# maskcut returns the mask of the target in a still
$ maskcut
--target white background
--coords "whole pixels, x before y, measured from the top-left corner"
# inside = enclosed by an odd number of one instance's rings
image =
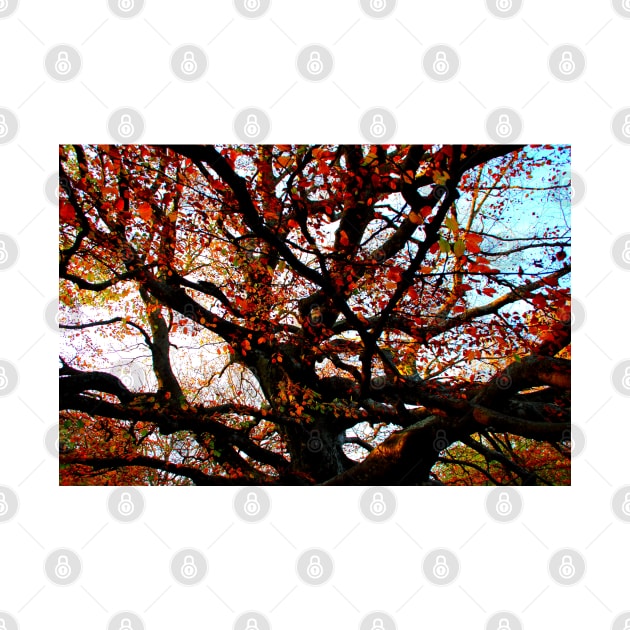
[[[610,498],[619,487],[630,483],[628,401],[611,386],[613,366],[628,357],[628,275],[611,258],[612,242],[630,229],[627,187],[630,150],[610,131],[614,113],[630,105],[630,20],[618,15],[609,1],[527,0],[513,19],[496,18],[481,0],[399,0],[394,13],[380,20],[366,16],[357,0],[272,0],[270,10],[260,19],[244,19],[229,0],[148,0],[140,15],[123,21],[110,11],[105,0],[20,1],[17,11],[0,22],[0,105],[15,112],[20,130],[12,142],[0,145],[0,230],[18,241],[20,260],[0,275],[0,356],[19,369],[19,387],[0,401],[0,483],[16,491],[21,505],[15,518],[0,525],[0,608],[14,615],[22,629],[107,627],[108,620],[120,610],[136,611],[149,629],[231,627],[243,610],[261,610],[277,629],[359,628],[360,619],[373,609],[387,611],[401,628],[482,628],[496,610],[512,610],[528,629],[610,628],[616,616],[629,607],[630,526],[613,515]],[[107,130],[108,115],[123,105],[140,110],[146,126],[140,142],[239,142],[231,124],[239,111],[250,106],[262,108],[272,120],[267,142],[363,142],[358,123],[363,112],[379,105],[392,111],[398,124],[392,142],[491,142],[484,123],[492,110],[505,105],[517,111],[525,124],[519,142],[571,143],[574,170],[586,180],[586,194],[573,209],[573,295],[586,306],[586,322],[573,336],[574,422],[586,435],[585,449],[573,459],[573,487],[520,489],[525,509],[514,523],[498,524],[485,511],[486,488],[395,488],[398,510],[385,524],[370,523],[358,511],[362,488],[271,488],[272,511],[261,524],[244,524],[232,510],[233,489],[142,489],[146,506],[141,518],[126,526],[109,517],[106,504],[111,488],[58,488],[57,461],[44,447],[44,436],[57,417],[57,336],[44,321],[44,308],[57,294],[57,208],[44,195],[44,183],[56,169],[59,142],[112,142]],[[296,578],[295,560],[306,547],[322,547],[334,556],[335,574],[325,586],[307,587]],[[174,581],[168,568],[172,555],[185,546],[203,550],[211,568],[203,584],[187,588]],[[455,583],[441,589],[426,582],[420,566],[424,555],[437,546],[456,552],[462,569]],[[84,562],[80,580],[67,587],[55,586],[44,575],[45,556],[58,547],[74,548]],[[298,50],[311,43],[327,45],[336,60],[332,75],[320,83],[306,82],[295,69]],[[564,588],[548,577],[548,558],[561,547],[575,548],[586,558],[586,576],[576,585]],[[60,42],[73,45],[82,53],[82,73],[67,84],[53,81],[44,70],[45,53]],[[169,63],[173,50],[186,42],[204,48],[210,65],[203,79],[185,84],[172,74]],[[455,47],[462,63],[456,78],[436,83],[422,71],[422,52],[439,42]],[[552,49],[565,42],[579,47],[586,57],[586,71],[574,82],[559,82],[547,68]]]

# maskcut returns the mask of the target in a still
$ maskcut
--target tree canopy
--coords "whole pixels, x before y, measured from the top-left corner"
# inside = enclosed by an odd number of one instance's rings
[[[64,484],[235,485],[377,485],[570,484],[570,148],[556,145],[300,145],[98,146],[60,146],[60,482]]]

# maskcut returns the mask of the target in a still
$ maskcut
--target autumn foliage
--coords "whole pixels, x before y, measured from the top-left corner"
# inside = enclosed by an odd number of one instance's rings
[[[341,485],[497,484],[554,485],[570,483],[570,152],[566,146],[437,145],[101,146],[60,146],[60,478],[62,484],[226,485],[260,484]]]

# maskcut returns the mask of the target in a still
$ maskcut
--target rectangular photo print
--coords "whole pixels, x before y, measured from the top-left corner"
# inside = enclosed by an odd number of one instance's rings
[[[59,441],[61,485],[255,485],[457,485],[570,485],[571,455],[571,157],[568,145],[330,145],[60,145],[59,185]]]

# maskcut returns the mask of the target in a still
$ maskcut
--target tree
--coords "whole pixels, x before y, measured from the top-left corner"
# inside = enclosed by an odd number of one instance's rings
[[[569,148],[565,146],[459,145],[365,146],[68,146],[60,147],[60,475],[63,484],[330,484],[566,484],[570,482],[570,287]]]

